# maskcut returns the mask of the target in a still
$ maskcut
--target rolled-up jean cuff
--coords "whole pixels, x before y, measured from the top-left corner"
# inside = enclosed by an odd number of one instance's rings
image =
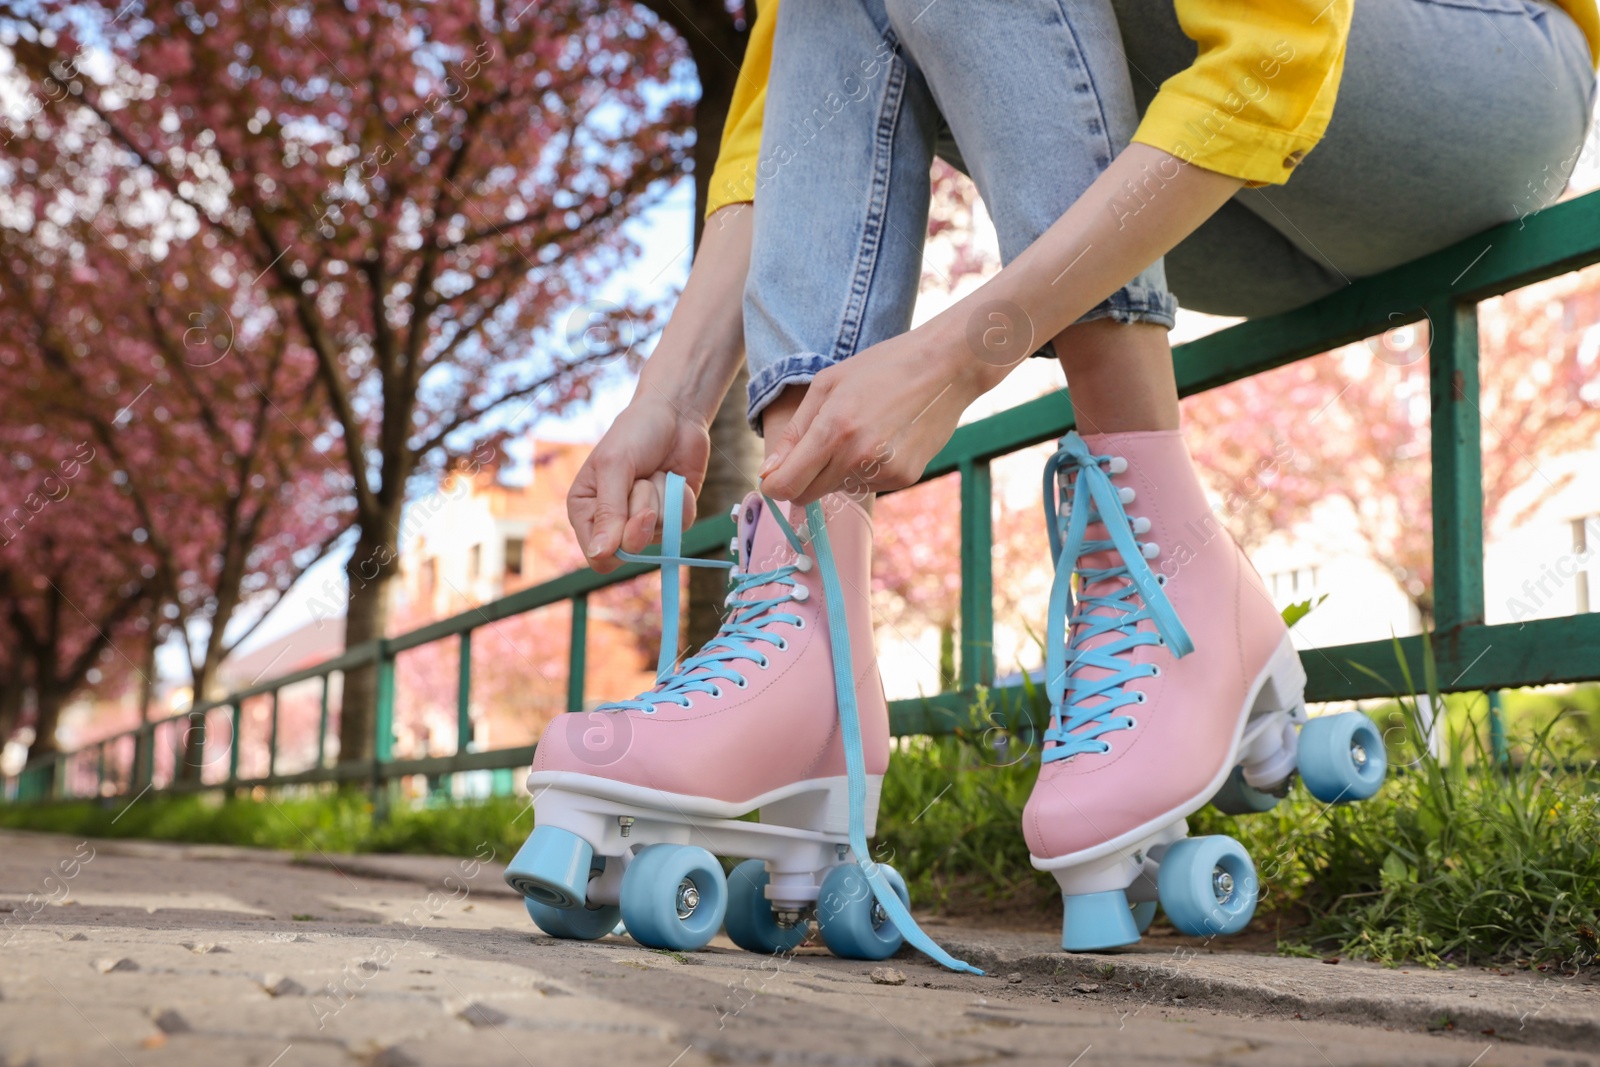
[[[1166,289],[1143,286],[1126,286],[1076,320],[1075,325],[1108,318],[1121,324],[1152,323],[1169,330],[1175,325],[1176,299]],[[1035,357],[1057,358],[1052,339],[1031,354]]]
[[[822,369],[832,365],[835,361],[818,353],[800,353],[771,362],[765,361],[760,369],[751,368],[748,396],[747,418],[752,430],[761,434],[761,413],[787,386],[810,383]]]
[[[1126,286],[1079,318],[1077,324],[1107,318],[1123,324],[1140,323],[1155,323],[1170,329],[1175,325],[1176,300],[1167,289],[1142,286]]]

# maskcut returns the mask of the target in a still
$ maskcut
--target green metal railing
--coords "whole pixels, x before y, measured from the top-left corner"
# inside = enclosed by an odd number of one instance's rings
[[[1600,198],[1600,192],[1555,207],[1347,287],[1305,308],[1237,325],[1175,349],[1176,377],[1182,395],[1198,393],[1409,323],[1430,322],[1435,631],[1431,639],[1441,686],[1445,691],[1486,690],[1600,678],[1600,613],[1491,626],[1484,623],[1482,470],[1476,305],[1482,300],[1600,261]],[[340,781],[383,782],[397,777],[523,767],[531,761],[534,746],[456,752],[450,756],[396,759],[392,752],[396,656],[425,644],[454,639],[459,647],[457,698],[458,738],[470,739],[473,633],[488,624],[565,601],[572,603],[567,711],[583,709],[589,594],[652,570],[647,564],[630,564],[607,576],[579,570],[397,637],[364,643],[326,662],[240,690],[176,716],[40,762],[3,786],[8,798],[36,799],[63,795],[70,760],[92,760],[104,785],[107,751],[130,740],[146,764],[117,788],[126,794],[149,782],[149,766],[159,729],[217,709],[229,710],[233,726],[228,777],[204,786],[175,780],[166,789],[235,788]],[[961,570],[959,691],[891,704],[895,735],[946,733],[968,723],[972,690],[993,680],[991,460],[1058,437],[1074,426],[1068,394],[1060,391],[962,427],[928,466],[923,481],[953,473],[960,477]],[[1311,701],[1385,698],[1401,688],[1393,644],[1387,639],[1303,652]],[[372,760],[327,765],[328,691],[332,674],[375,663],[380,680]],[[313,680],[322,682],[321,732],[315,766],[298,773],[278,773],[277,708],[284,688]],[[272,698],[267,775],[240,779],[238,757],[243,702],[263,695]],[[734,532],[730,518],[722,516],[699,522],[685,534],[685,552],[702,556],[721,550]],[[1414,677],[1421,677],[1422,637],[1400,640]]]

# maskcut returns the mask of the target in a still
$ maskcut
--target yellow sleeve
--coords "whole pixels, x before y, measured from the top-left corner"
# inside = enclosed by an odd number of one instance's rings
[[[1164,82],[1132,139],[1206,168],[1260,185],[1283,183],[1323,135],[1334,106],[1342,72],[1354,0],[1174,0],[1180,26],[1199,46],[1195,64]]]
[[[709,185],[707,215],[731,203],[753,201],[755,193],[757,164],[760,148],[766,91],[770,72],[778,4],[778,0],[761,0],[734,89],[717,159]]]

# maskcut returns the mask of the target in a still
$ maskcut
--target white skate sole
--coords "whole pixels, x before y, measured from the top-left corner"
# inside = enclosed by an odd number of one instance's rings
[[[561,828],[588,843],[595,857],[617,858],[590,881],[586,899],[592,904],[618,904],[622,874],[638,849],[655,844],[697,845],[716,855],[765,860],[772,875],[765,894],[775,905],[796,909],[816,904],[822,877],[835,866],[855,860],[848,842],[849,824],[848,782],[844,776],[804,780],[738,803],[680,794],[569,771],[530,772],[526,782],[533,801],[536,826]],[[883,776],[868,774],[864,821],[868,838],[875,829]],[[756,812],[760,822],[744,818]],[[530,891],[512,882],[513,886],[528,895]]]
[[[1197,794],[1163,814],[1094,847],[1051,858],[1030,857],[1034,868],[1051,872],[1066,897],[1126,889],[1130,903],[1155,900],[1160,859],[1168,845],[1187,836],[1187,816],[1208,804],[1239,764],[1243,765],[1246,784],[1269,791],[1286,782],[1296,766],[1298,727],[1306,721],[1303,696],[1307,676],[1287,632],[1253,682],[1238,714],[1229,758]]]

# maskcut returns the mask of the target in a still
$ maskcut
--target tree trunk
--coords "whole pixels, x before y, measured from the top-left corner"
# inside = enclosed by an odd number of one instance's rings
[[[345,635],[346,650],[385,636],[392,595],[393,579],[398,573],[397,520],[362,525],[362,534],[347,566],[348,592]],[[373,760],[378,693],[378,671],[374,663],[345,672],[339,718],[340,763]]]
[[[160,628],[156,622],[161,610],[158,604],[152,614],[149,640],[146,647],[142,668],[143,674],[139,688],[139,720],[141,725],[151,723],[154,707],[157,650],[161,640]],[[141,730],[135,734],[134,756],[127,789],[135,792],[149,782],[145,769],[154,767],[151,752],[155,732]],[[178,768],[181,775],[185,768]],[[189,757],[186,752],[186,764]]]
[[[20,676],[4,679],[0,686],[0,749],[3,749],[15,731],[20,720],[23,705],[24,689]]]
[[[190,710],[185,728],[183,744],[183,759],[175,771],[175,779],[187,782],[199,782],[207,758],[206,713],[196,710],[206,700],[212,677],[210,653],[197,667],[191,667],[193,683]],[[154,670],[154,656],[152,651],[149,669]]]
[[[35,688],[36,718],[36,735],[28,753],[27,763],[30,767],[44,758],[54,755],[59,751],[56,735],[61,710],[65,694],[53,685],[41,684]]]
[[[739,504],[756,485],[755,475],[762,458],[761,440],[749,430],[745,417],[748,377],[745,368],[741,367],[711,426],[711,451],[706,480],[698,501],[698,514],[703,517],[722,515]],[[687,632],[688,648],[697,649],[714,635],[720,625],[728,578],[724,571],[705,568],[691,568],[689,578],[689,602]]]

